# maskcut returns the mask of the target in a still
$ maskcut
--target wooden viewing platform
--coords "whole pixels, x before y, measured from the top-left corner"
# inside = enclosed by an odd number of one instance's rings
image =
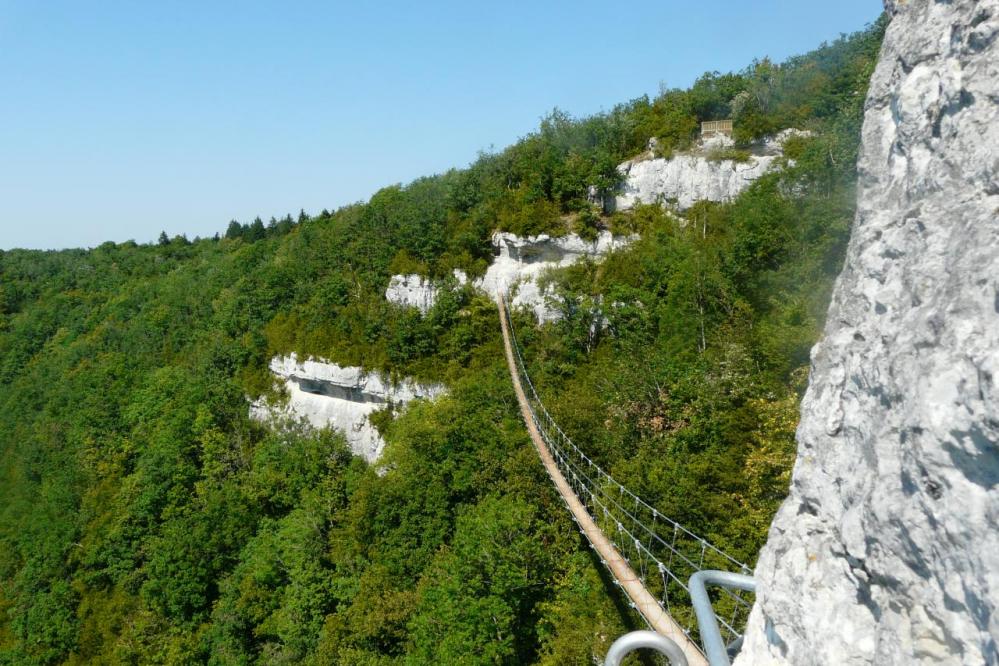
[[[703,137],[712,136],[719,133],[724,134],[731,137],[733,132],[733,121],[729,119],[725,120],[705,121],[701,123],[701,136]]]

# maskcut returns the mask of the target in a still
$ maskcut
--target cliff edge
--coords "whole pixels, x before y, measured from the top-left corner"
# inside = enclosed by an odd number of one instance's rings
[[[774,521],[756,570],[760,588],[738,664],[822,664],[999,663],[999,416],[999,0],[885,2],[892,17],[868,94],[859,162],[858,209],[845,267],[836,284],[823,339],[813,350],[811,380],[803,402],[791,492]]]

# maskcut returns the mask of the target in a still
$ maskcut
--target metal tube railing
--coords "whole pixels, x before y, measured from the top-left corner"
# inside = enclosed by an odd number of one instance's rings
[[[731,662],[729,657],[728,650],[722,638],[720,628],[707,591],[708,584],[730,589],[733,588],[752,592],[756,591],[756,581],[750,576],[729,572],[713,570],[702,570],[692,575],[689,580],[688,587],[691,600],[698,622],[703,651],[711,666],[730,666]]]
[[[652,649],[667,657],[671,666],[688,666],[688,662],[684,654],[676,643],[670,639],[653,631],[641,630],[631,632],[620,637],[612,644],[605,657],[604,666],[619,666],[627,654],[639,649]]]

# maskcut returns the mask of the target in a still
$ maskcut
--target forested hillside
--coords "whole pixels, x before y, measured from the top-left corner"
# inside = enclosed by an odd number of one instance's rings
[[[600,228],[641,232],[641,241],[599,263],[581,263],[554,277],[564,317],[539,329],[523,312],[517,320],[536,382],[563,427],[612,473],[665,512],[751,563],[789,480],[799,397],[853,217],[855,166],[863,100],[885,25],[879,24],[781,64],[761,61],[736,74],[705,74],[688,90],[669,90],[582,120],[555,111],[531,134],[502,152],[482,155],[471,167],[380,190],[369,202],[311,216],[230,226],[219,239],[160,238],[157,244],[108,243],[92,250],[0,252],[0,664],[104,663],[587,664],[635,620],[601,573],[548,482],[526,435],[503,359],[495,304],[469,287],[442,297],[426,316],[385,302],[383,291],[393,272],[445,277],[456,267],[480,276],[490,260],[492,231],[595,234]],[[379,421],[388,444],[379,475],[332,433],[264,426],[248,419],[249,401],[272,389],[267,360],[290,351],[447,384],[449,396]],[[657,137],[661,153],[685,151],[695,140],[700,121],[731,117],[743,145],[789,126],[814,132],[785,146],[789,161],[729,204],[698,204],[679,219],[654,205],[608,216],[587,202],[588,185],[610,193],[619,181],[615,167]],[[601,302],[607,326],[591,325]]]

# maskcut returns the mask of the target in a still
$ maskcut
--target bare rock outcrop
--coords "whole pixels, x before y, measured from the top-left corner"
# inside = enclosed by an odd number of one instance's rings
[[[417,308],[422,314],[426,315],[436,302],[442,289],[462,287],[468,283],[468,278],[465,272],[456,268],[452,273],[453,280],[438,281],[416,274],[398,274],[391,276],[385,295],[386,300],[401,306]]]
[[[559,318],[559,313],[548,305],[550,293],[539,285],[538,280],[547,270],[567,267],[585,258],[600,259],[613,250],[623,248],[638,239],[637,235],[615,236],[608,231],[602,231],[591,241],[574,234],[557,237],[544,234],[523,237],[507,232],[495,232],[492,237],[495,258],[484,275],[473,282],[473,286],[484,291],[491,296],[513,288],[513,305],[526,307],[532,310],[541,324]],[[444,285],[418,275],[393,275],[385,292],[386,300],[401,305],[415,307],[425,314],[431,309]],[[455,285],[462,286],[469,282],[466,274],[459,270],[454,270]]]
[[[803,404],[791,493],[775,519],[756,571],[760,588],[738,664],[999,664],[999,660],[999,223],[999,0],[900,1],[885,3],[892,16],[866,104],[859,169],[858,209],[845,267],[835,287],[824,336],[813,351],[811,380]]]
[[[667,159],[660,158],[625,163],[619,168],[624,176],[624,181],[614,201],[614,210],[626,210],[639,203],[648,204],[674,200],[682,210],[701,200],[722,201],[730,200],[769,170],[776,157],[772,155],[752,156],[745,162],[726,160],[713,161],[702,155],[678,155]]]
[[[474,284],[491,295],[516,286],[512,306],[523,306],[533,310],[539,322],[547,322],[558,318],[558,313],[549,307],[547,295],[537,281],[545,271],[556,268],[567,267],[585,258],[599,259],[613,250],[625,247],[638,239],[637,235],[616,237],[608,231],[602,231],[594,240],[587,240],[575,234],[557,237],[542,234],[537,236],[521,237],[507,232],[498,232],[493,235],[494,260],[483,277]]]
[[[406,379],[396,382],[390,381],[378,373],[367,372],[358,367],[342,366],[316,359],[300,360],[294,354],[272,358],[270,369],[287,393],[287,403],[256,402],[251,406],[251,416],[264,421],[283,418],[303,419],[311,426],[317,428],[330,427],[342,433],[353,452],[371,462],[377,461],[384,447],[384,441],[369,419],[370,413],[389,406],[400,407],[417,398],[432,399],[444,393],[445,387],[438,385],[422,385]]]
[[[733,141],[721,133],[704,140],[695,153],[675,155],[669,158],[649,158],[647,154],[623,163],[617,168],[625,178],[610,205],[614,210],[626,210],[639,203],[648,204],[675,201],[679,209],[685,209],[702,200],[719,202],[731,200],[779,163],[784,141],[793,136],[806,136],[808,133],[790,127],[767,139],[746,161],[741,162],[730,159],[712,159],[711,151],[732,147]]]
[[[436,301],[439,289],[431,279],[417,274],[400,274],[391,276],[390,281],[385,293],[386,300],[399,305],[417,308],[422,314],[426,314],[433,306]]]

